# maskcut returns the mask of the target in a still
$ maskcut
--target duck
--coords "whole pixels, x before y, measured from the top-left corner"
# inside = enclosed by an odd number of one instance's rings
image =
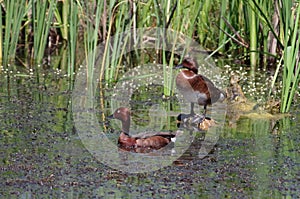
[[[228,98],[229,99],[231,103],[237,103],[235,102],[241,103],[245,103],[247,100],[242,89],[242,88],[239,83],[240,79],[240,78],[237,74],[233,73],[230,78],[230,87],[228,87],[226,91]]]
[[[202,115],[198,115],[198,114],[193,115],[181,113],[177,116],[177,123],[187,123],[185,124],[190,123],[188,124],[198,123],[198,124],[202,122],[207,118]]]
[[[206,131],[213,126],[217,125],[216,121],[209,117],[205,117],[202,115],[194,114],[196,115],[191,116],[190,114],[186,114],[180,113],[177,117],[176,121],[177,125],[178,128],[182,128],[191,129],[195,131]]]
[[[108,116],[109,119],[117,119],[121,121],[122,125],[122,127],[120,135],[118,139],[118,144],[120,148],[127,149],[133,149],[134,152],[138,148],[142,148],[153,149],[157,150],[162,148],[169,144],[171,142],[175,142],[176,138],[176,134],[175,134],[171,132],[160,132],[142,133],[134,135],[133,136],[129,135],[131,117],[131,113],[129,109],[125,107],[121,107],[117,109],[116,109],[112,115]]]
[[[194,103],[204,106],[204,110],[203,115],[205,118],[207,107],[207,105],[210,105],[218,101],[223,101],[226,97],[226,93],[216,87],[212,81],[203,75],[198,74],[198,63],[194,58],[190,57],[185,57],[181,63],[174,68],[177,69],[184,69],[176,76],[176,86],[179,91],[187,101],[191,103],[190,116],[195,115],[194,108]]]

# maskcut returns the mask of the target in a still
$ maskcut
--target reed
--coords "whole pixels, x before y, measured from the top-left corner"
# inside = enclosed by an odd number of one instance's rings
[[[290,3],[286,2],[282,4],[284,11],[282,16],[282,20],[284,20],[285,24],[285,32],[283,60],[284,61],[283,72],[283,87],[281,99],[281,112],[284,113],[289,111],[300,79],[299,74],[300,74],[299,59],[299,47],[300,43],[299,38],[299,26],[300,6],[298,5],[294,6]]]
[[[248,53],[247,51],[249,47],[246,35],[249,33],[245,31],[248,23],[248,20],[246,16],[247,10],[244,1],[239,1],[235,0],[231,1],[226,0],[222,0],[220,9],[219,26],[215,27],[219,29],[218,35],[214,38],[218,38],[218,47],[221,47],[219,52],[223,53],[230,52],[231,56],[235,56],[235,53],[244,52]],[[231,39],[231,41],[227,42],[228,39]],[[240,58],[241,59],[242,55]]]
[[[223,32],[228,30],[226,30],[226,25],[224,21],[225,20],[220,20],[219,25],[220,30],[219,31],[218,42],[218,46],[222,48],[218,49],[221,51],[219,52],[224,52],[225,50],[223,46],[225,41],[227,40],[227,35]],[[228,3],[227,0],[222,0],[221,3],[220,12],[220,16],[223,17],[227,18],[226,16],[226,12]]]
[[[257,65],[257,53],[258,37],[258,23],[257,18],[255,13],[256,11],[254,7],[254,5],[253,1],[249,1],[249,3],[245,5],[247,5],[247,11],[248,17],[247,15],[249,29],[250,31],[249,37],[250,41],[250,47],[249,51],[250,55],[250,62],[251,68],[252,66],[251,72],[254,73],[256,65]]]
[[[56,7],[56,0],[47,0],[43,1],[32,1],[32,20],[34,37],[33,48],[33,53],[32,57],[34,58],[37,63],[41,62],[44,56],[45,51],[48,39],[48,36],[52,23],[54,11]]]
[[[122,1],[116,4],[110,4],[109,9],[106,13],[109,13],[108,17],[110,24],[109,22],[108,36],[105,43],[104,59],[103,60],[101,69],[100,78],[101,80],[104,73],[105,68],[105,77],[104,77],[106,81],[116,81],[118,77],[120,68],[126,51],[130,48],[131,42],[133,46],[136,41],[137,35],[129,33],[134,33],[135,29],[133,26],[133,21],[136,17],[136,13],[133,9],[137,6],[135,2],[130,2]],[[130,60],[127,64],[128,68],[130,65]],[[115,28],[115,32],[112,32],[113,27]],[[123,34],[123,32],[127,32],[127,34]],[[109,49],[109,45],[112,47]],[[129,28],[132,27],[132,30]],[[115,21],[113,20],[115,17]],[[129,58],[131,57],[127,55]]]
[[[62,19],[61,34],[63,39],[68,40],[69,38],[69,34],[73,34],[74,33],[74,19],[76,24],[76,20],[78,13],[76,3],[72,1],[68,0],[64,0],[62,3]],[[71,21],[70,22],[70,23],[67,22]],[[72,25],[73,27],[71,27]]]
[[[219,44],[223,44],[225,38],[229,36],[229,34],[223,34],[233,29],[244,31],[243,36],[244,34],[245,41],[249,40],[249,48],[245,44],[246,50],[250,55],[250,64],[252,67],[252,74],[254,71],[258,63],[263,63],[265,68],[267,67],[269,61],[275,62],[274,60],[280,59],[280,63],[278,64],[271,88],[274,86],[276,81],[281,81],[279,73],[282,70],[282,77],[283,87],[281,95],[281,112],[288,112],[292,103],[299,81],[299,69],[298,65],[299,57],[299,42],[298,38],[299,34],[299,8],[298,4],[292,1],[278,1],[272,2],[264,0],[256,1],[258,0],[233,1],[229,2],[222,0],[221,15],[226,17],[228,20],[227,27],[221,20],[219,27],[224,31],[220,31]],[[243,7],[244,14],[233,11],[233,5],[235,10],[239,10],[238,7]],[[231,23],[232,28],[229,27]]]
[[[81,9],[81,6],[78,1],[77,3],[71,1],[70,6],[68,6],[69,11],[64,11],[65,14],[63,14],[64,21],[69,21],[69,25],[67,22],[65,22],[65,26],[69,26],[69,31],[66,33],[68,33],[65,39],[67,39],[68,43],[68,47],[69,51],[68,56],[68,77],[69,75],[71,81],[73,81],[75,70],[76,58],[76,54],[78,31],[79,18],[78,17],[79,13],[79,9]],[[67,13],[72,13],[69,17],[65,16],[66,14]]]
[[[3,61],[3,23],[2,25],[3,18],[2,7],[0,10],[0,62],[2,65]]]
[[[159,27],[156,32],[157,36],[156,47],[156,57],[157,63],[162,64],[163,66],[163,75],[164,91],[164,95],[170,96],[170,89],[172,77],[171,79],[170,76],[172,73],[172,67],[167,67],[169,65],[167,61],[166,53],[164,53],[168,50],[171,51],[168,47],[169,42],[167,37],[165,28],[168,23],[169,18],[170,14],[169,9],[170,11],[170,1],[164,1],[162,5],[156,0],[154,1],[155,5],[155,15],[157,23],[157,27]],[[171,56],[170,65],[172,66],[171,60],[173,60]]]
[[[93,79],[95,66],[100,68],[100,80],[115,81],[119,78],[121,67],[125,66],[125,71],[140,63],[155,61],[163,65],[163,72],[165,88],[164,95],[172,95],[171,91],[175,81],[171,77],[174,72],[172,68],[176,55],[184,56],[189,53],[190,43],[181,41],[180,33],[197,41],[206,49],[217,49],[221,52],[234,55],[242,54],[244,61],[252,66],[252,72],[262,63],[266,69],[270,61],[282,60],[283,65],[278,64],[273,84],[280,81],[282,76],[283,88],[281,98],[282,102],[281,107],[283,112],[289,111],[299,82],[299,68],[298,64],[299,58],[299,7],[296,1],[242,0],[222,0],[218,1],[202,0],[178,0],[174,1],[170,0],[163,1],[159,0],[141,1],[126,0],[120,1],[97,1],[67,0],[63,1],[47,0],[40,1],[28,0],[17,0],[13,1],[5,0],[1,2],[0,17],[0,58],[5,65],[16,58],[19,44],[25,40],[25,48],[32,48],[31,55],[37,62],[41,62],[50,43],[48,35],[50,30],[55,30],[67,46],[68,74],[72,81],[76,66],[78,46],[78,34],[83,33],[87,75]],[[157,33],[158,37],[151,55],[134,48],[143,34],[136,30],[137,28],[159,28],[164,31]],[[104,42],[104,47],[100,50],[96,47]],[[170,36],[166,30],[173,30],[174,35]],[[103,56],[101,63],[97,63],[98,56]],[[31,47],[31,38],[33,38],[33,47]],[[123,32],[130,33],[124,36]],[[127,54],[128,49],[133,50]]]
[[[1,27],[0,29],[1,39],[0,52],[1,50],[0,58],[5,66],[9,61],[14,59],[16,55],[16,52],[19,36],[21,29],[21,25],[25,11],[25,1],[23,0],[17,0],[15,1],[4,1],[4,3],[2,3],[3,8],[5,12],[5,16],[4,20],[2,19],[2,11],[1,9]],[[3,29],[2,25],[4,25],[4,31]],[[6,23],[2,24],[3,21]],[[3,34],[5,36],[2,38]]]
[[[230,32],[236,33],[237,39],[232,39],[236,44],[232,43],[230,46],[233,51],[235,47],[239,50],[240,47],[244,48],[244,58],[248,53],[250,58],[249,61],[252,68],[252,72],[254,72],[257,65],[260,63],[268,64],[269,58],[279,57],[275,49],[283,47],[281,40],[279,39],[279,35],[277,31],[276,16],[277,11],[272,2],[265,0],[256,1],[258,0],[230,1],[223,0],[220,13],[223,20],[220,20],[219,46],[223,44],[225,38],[230,37]],[[277,41],[273,43],[273,37]],[[226,48],[221,50],[223,51],[227,49]],[[222,21],[225,20],[225,23]]]
[[[282,53],[277,56],[280,56],[280,61],[277,66],[275,74],[273,79],[269,96],[271,95],[271,91],[274,86],[276,81],[282,81],[281,102],[280,111],[283,113],[289,112],[297,87],[300,78],[299,75],[299,45],[300,43],[298,38],[299,34],[299,19],[300,9],[298,4],[293,5],[291,1],[286,1],[282,2],[282,4],[278,1],[275,2],[275,8],[280,12],[278,13],[279,27],[280,27],[278,31],[271,29],[272,32],[278,44],[278,47]],[[279,75],[280,71],[282,71],[282,76]],[[268,22],[268,23],[271,28],[271,22]],[[266,16],[263,17],[267,20]]]
[[[84,5],[87,12],[85,16],[84,17],[86,25],[86,29],[84,35],[84,39],[86,59],[86,66],[87,74],[89,85],[93,83],[92,82],[94,77],[94,69],[96,62],[97,51],[98,37],[98,32],[100,24],[100,19],[103,9],[103,2],[99,1],[98,2],[94,2],[90,3],[88,2]],[[91,18],[90,17],[94,15],[95,14],[95,19]],[[94,12],[95,9],[95,13]]]

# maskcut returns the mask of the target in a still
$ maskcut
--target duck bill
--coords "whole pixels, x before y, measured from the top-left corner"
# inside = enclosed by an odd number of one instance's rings
[[[106,117],[109,119],[114,119],[114,115],[113,114]]]
[[[183,68],[183,65],[181,64],[178,65],[173,67],[173,69],[179,69]]]

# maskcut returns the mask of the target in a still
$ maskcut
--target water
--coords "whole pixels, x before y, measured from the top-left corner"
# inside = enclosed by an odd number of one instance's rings
[[[208,155],[203,158],[199,158],[199,150],[207,134],[197,133],[191,145],[184,154],[170,165],[151,172],[134,174],[127,173],[110,168],[94,157],[82,142],[74,125],[72,110],[72,84],[64,74],[58,70],[40,69],[39,76],[35,71],[27,70],[18,73],[14,71],[2,71],[0,75],[0,147],[0,197],[34,198],[39,197],[68,198],[84,198],[88,197],[101,198],[197,198],[201,197],[210,198],[230,197],[281,198],[287,196],[294,198],[299,197],[300,189],[300,136],[299,132],[300,124],[300,114],[298,105],[293,107],[291,117],[287,117],[274,121],[268,119],[241,117],[236,120],[233,125],[229,125],[229,121],[225,122],[224,130]],[[177,130],[175,121],[178,108],[174,99],[165,99],[162,105],[169,111],[160,113],[162,119],[152,121],[143,107],[152,107],[153,103],[161,100],[160,93],[155,95],[156,88],[148,92],[141,91],[142,95],[137,94],[131,105],[138,111],[132,116],[136,123],[147,127],[150,120],[152,125],[162,126],[164,130]],[[102,121],[102,116],[111,113],[110,104],[104,96],[104,110],[100,109],[100,104],[95,111],[101,128],[107,128],[106,132],[111,142],[116,142],[118,135],[118,127],[117,123]],[[160,106],[152,111],[161,110]],[[98,98],[100,102],[102,98],[100,94]]]

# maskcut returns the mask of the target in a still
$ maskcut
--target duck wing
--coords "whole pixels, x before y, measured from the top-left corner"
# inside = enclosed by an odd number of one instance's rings
[[[198,79],[200,79],[204,80],[204,83],[201,84],[204,84],[207,89],[206,93],[209,97],[208,98],[210,99],[210,103],[214,103],[220,99],[225,98],[226,98],[226,93],[217,88],[211,80],[206,77],[202,75],[198,75]]]
[[[144,132],[130,136],[133,138],[139,139],[143,139],[155,136],[160,136],[166,138],[170,138],[168,139],[175,137],[176,135],[175,133],[171,132]]]

